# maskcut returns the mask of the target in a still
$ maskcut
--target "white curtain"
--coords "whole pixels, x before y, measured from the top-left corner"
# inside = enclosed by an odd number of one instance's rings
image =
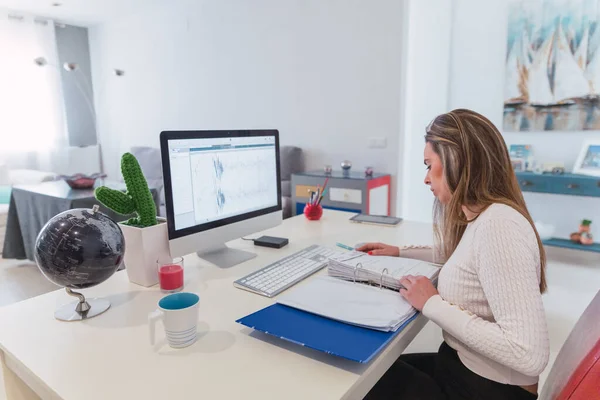
[[[36,20],[33,16],[11,14],[0,9],[0,163],[11,169],[33,169],[51,172],[61,170],[68,141],[68,137],[61,82],[61,74],[56,43],[54,22],[48,20]],[[43,57],[48,63],[44,66],[35,65],[34,59]]]

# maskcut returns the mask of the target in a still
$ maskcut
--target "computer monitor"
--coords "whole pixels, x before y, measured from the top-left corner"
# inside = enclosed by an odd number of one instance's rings
[[[279,135],[277,130],[228,130],[224,131],[165,131],[160,133],[160,139],[169,243],[172,257],[195,253],[202,258],[220,267],[229,267],[255,257],[254,253],[227,247],[226,242],[282,224],[282,214],[279,150]]]

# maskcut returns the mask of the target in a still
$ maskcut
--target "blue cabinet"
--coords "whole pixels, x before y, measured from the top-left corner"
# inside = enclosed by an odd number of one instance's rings
[[[522,191],[544,193],[594,197],[600,197],[600,177],[571,174],[554,175],[552,174],[537,174],[530,172],[515,172]],[[544,241],[545,245],[595,252],[600,253],[600,243],[595,243],[592,245],[582,245],[571,241],[567,239],[553,238]]]
[[[571,195],[583,196],[600,197],[600,177],[596,177],[572,174],[555,175],[551,174],[537,174],[530,172],[517,172],[516,175],[520,186],[523,191]]]

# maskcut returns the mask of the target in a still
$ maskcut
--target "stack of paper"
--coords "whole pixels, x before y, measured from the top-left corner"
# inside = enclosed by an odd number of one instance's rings
[[[330,259],[328,266],[328,273],[330,276],[356,282],[368,283],[372,285],[384,287],[395,290],[400,290],[400,279],[407,275],[411,275],[416,276],[420,275],[425,276],[433,280],[437,275],[439,271],[439,267],[434,264],[425,262],[420,260],[396,257],[376,256],[370,256],[361,252],[350,252],[334,256]]]
[[[418,260],[393,257],[368,256],[364,253],[352,251],[331,256],[328,265],[328,276],[318,276],[292,289],[278,298],[278,303],[328,318],[363,327],[387,332],[396,330],[405,322],[415,315],[416,311],[397,291],[400,286],[399,280],[406,275],[422,275],[434,280],[439,271],[439,266]]]
[[[395,331],[417,312],[399,293],[389,290],[376,287],[342,280],[327,276],[317,276],[279,297],[277,302],[281,304],[332,319],[359,326],[386,332]]]

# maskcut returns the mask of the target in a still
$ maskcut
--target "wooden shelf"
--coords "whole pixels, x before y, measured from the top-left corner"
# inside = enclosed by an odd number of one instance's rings
[[[559,247],[572,249],[586,251],[595,252],[600,253],[600,243],[595,243],[591,245],[584,245],[572,242],[572,241],[567,239],[551,238],[552,239],[543,240],[543,244],[549,246]]]

